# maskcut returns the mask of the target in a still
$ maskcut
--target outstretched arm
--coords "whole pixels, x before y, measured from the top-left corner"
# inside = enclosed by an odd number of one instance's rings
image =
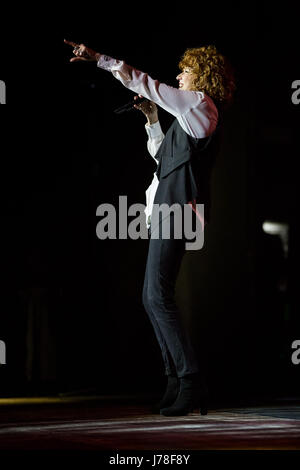
[[[142,96],[155,103],[177,118],[185,131],[190,135],[197,138],[205,137],[209,135],[215,130],[218,119],[218,114],[217,109],[212,100],[201,91],[192,91],[182,90],[169,86],[151,78],[148,74],[135,69],[124,62],[96,52],[88,48],[84,45],[65,40],[65,43],[73,47],[74,57],[70,59],[71,62],[82,61],[95,61],[100,68],[110,71],[122,84],[134,92]]]
[[[101,54],[97,63],[97,66],[112,73],[114,77],[118,79],[125,87],[153,102],[174,116],[177,117],[185,114],[194,108],[198,107],[205,99],[203,92],[189,91],[184,91],[162,83],[150,77],[148,74],[138,70],[126,64],[124,61],[111,58],[111,57]]]

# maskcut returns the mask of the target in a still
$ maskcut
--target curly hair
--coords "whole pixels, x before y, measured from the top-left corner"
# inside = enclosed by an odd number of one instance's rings
[[[216,47],[212,45],[210,45],[197,48],[190,48],[185,51],[179,63],[179,67],[181,71],[185,68],[189,67],[196,76],[193,84],[196,90],[200,90],[209,95],[217,104],[225,106],[229,105],[232,101],[234,91],[236,88],[233,70],[227,59],[217,51]]]

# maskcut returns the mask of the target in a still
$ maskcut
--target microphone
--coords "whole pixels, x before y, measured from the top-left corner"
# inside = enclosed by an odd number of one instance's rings
[[[131,101],[124,105],[114,110],[114,113],[119,114],[136,109],[134,107],[135,104],[139,104],[146,100],[146,98],[142,97],[138,97],[138,98],[132,101]]]

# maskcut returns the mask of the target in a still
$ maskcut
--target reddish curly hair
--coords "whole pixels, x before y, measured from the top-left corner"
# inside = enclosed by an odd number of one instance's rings
[[[232,102],[234,90],[236,89],[235,80],[233,70],[229,62],[223,55],[219,53],[214,45],[210,45],[197,48],[190,48],[185,51],[179,63],[179,67],[181,71],[186,68],[190,68],[192,72],[196,74],[196,77],[193,84],[196,90],[202,91],[210,96],[218,104],[225,106]]]

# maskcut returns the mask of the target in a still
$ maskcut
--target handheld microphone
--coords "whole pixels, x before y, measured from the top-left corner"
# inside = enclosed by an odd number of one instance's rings
[[[138,97],[138,98],[132,101],[131,101],[124,105],[114,110],[114,113],[119,114],[136,109],[134,107],[135,104],[139,104],[146,100],[146,98],[142,97]]]

